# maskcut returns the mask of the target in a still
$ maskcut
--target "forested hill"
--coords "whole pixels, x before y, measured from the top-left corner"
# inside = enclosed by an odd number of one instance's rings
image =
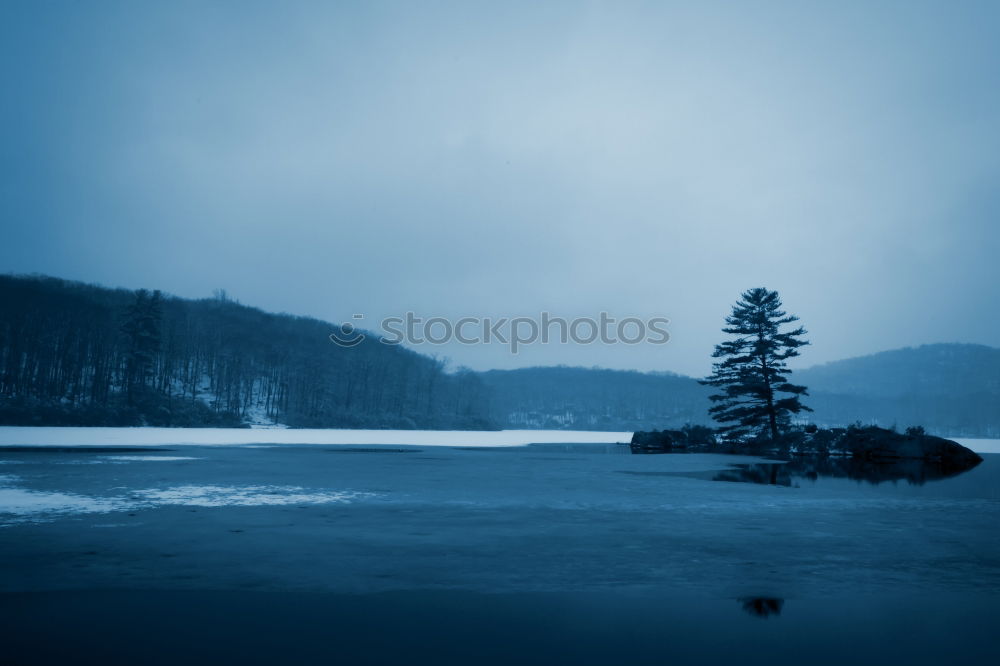
[[[797,381],[828,393],[895,397],[913,394],[933,396],[960,395],[981,392],[1000,393],[1000,350],[979,344],[931,344],[913,348],[905,348],[837,361],[797,371],[795,375]]]
[[[446,373],[441,362],[399,346],[384,345],[371,336],[353,348],[341,348],[328,339],[335,326],[315,319],[268,313],[224,299],[184,300],[155,292],[116,290],[51,278],[0,276],[0,424],[81,425],[235,426],[253,422],[275,422],[304,427],[331,427],[481,429],[489,426],[486,394],[474,372]]]
[[[921,424],[940,435],[1000,437],[1000,349],[974,344],[933,344],[884,352],[834,362],[795,372],[794,380],[809,387],[812,397],[806,402],[816,409],[815,420],[823,424],[835,425],[855,421],[874,422],[884,426]]]

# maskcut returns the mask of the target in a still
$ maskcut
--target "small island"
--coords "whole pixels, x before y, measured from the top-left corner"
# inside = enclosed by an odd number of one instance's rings
[[[920,427],[909,428],[903,433],[876,426],[853,425],[846,428],[819,428],[815,424],[787,429],[776,438],[740,440],[719,438],[712,429],[702,426],[686,427],[680,430],[642,431],[634,433],[630,445],[632,452],[638,454],[685,452],[703,452],[776,456],[780,458],[846,458],[877,464],[892,464],[904,461],[916,461],[936,466],[946,473],[956,473],[970,469],[982,462],[981,456],[955,441],[926,434]]]
[[[716,429],[700,425],[689,425],[679,430],[641,431],[634,433],[630,443],[632,453],[709,452],[777,456],[781,458],[844,458],[871,464],[897,464],[903,461],[916,462],[934,466],[940,475],[947,476],[970,469],[983,461],[979,455],[957,442],[927,434],[921,426],[908,427],[903,433],[874,425],[855,424],[848,427],[822,428],[813,424],[793,424],[791,420],[801,413],[812,410],[801,401],[808,393],[807,388],[787,381],[791,372],[785,361],[799,355],[798,348],[810,344],[801,338],[806,332],[802,326],[782,331],[784,325],[796,322],[798,318],[781,310],[782,305],[778,292],[756,287],[744,292],[728,317],[723,332],[732,337],[715,347],[713,374],[701,382],[719,389],[711,398],[713,405],[708,413],[721,425]]]

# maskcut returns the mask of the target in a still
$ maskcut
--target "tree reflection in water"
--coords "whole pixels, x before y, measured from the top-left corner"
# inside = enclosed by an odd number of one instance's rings
[[[965,467],[938,464],[917,459],[904,459],[888,462],[877,462],[854,458],[826,457],[794,458],[787,462],[748,464],[736,465],[715,475],[713,479],[719,481],[743,482],[783,486],[792,486],[795,480],[801,478],[815,480],[821,477],[844,478],[876,484],[888,481],[904,480],[913,485],[921,485],[925,483],[959,475],[975,467],[979,462]]]
[[[744,611],[751,615],[761,618],[767,618],[773,615],[776,616],[780,615],[784,604],[784,599],[769,597],[743,597],[736,600],[741,604]]]

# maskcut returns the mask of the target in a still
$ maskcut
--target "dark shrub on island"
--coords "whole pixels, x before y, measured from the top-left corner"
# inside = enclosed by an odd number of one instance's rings
[[[639,431],[634,433],[631,442],[631,448],[634,453],[651,452],[649,453],[695,450],[710,450],[716,448],[716,438],[713,430],[705,426],[695,425],[686,425],[681,430]]]

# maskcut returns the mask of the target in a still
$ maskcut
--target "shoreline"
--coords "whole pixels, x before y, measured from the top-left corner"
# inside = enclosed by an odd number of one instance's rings
[[[385,445],[499,447],[522,446],[530,444],[608,444],[627,443],[632,436],[631,432],[548,430],[463,431],[457,430],[272,429],[214,428],[111,427],[55,426],[0,426],[0,446],[62,447],[95,445],[104,446],[185,446],[298,445]]]
[[[0,426],[0,448],[21,447],[82,447],[93,446],[116,447],[192,446],[321,446],[325,445],[412,446],[514,447],[535,444],[629,444],[633,432],[573,430],[509,430],[493,431],[461,430],[379,430],[355,429],[218,428],[111,427],[101,426]],[[1000,453],[1000,439],[985,438],[947,437],[977,453]]]

